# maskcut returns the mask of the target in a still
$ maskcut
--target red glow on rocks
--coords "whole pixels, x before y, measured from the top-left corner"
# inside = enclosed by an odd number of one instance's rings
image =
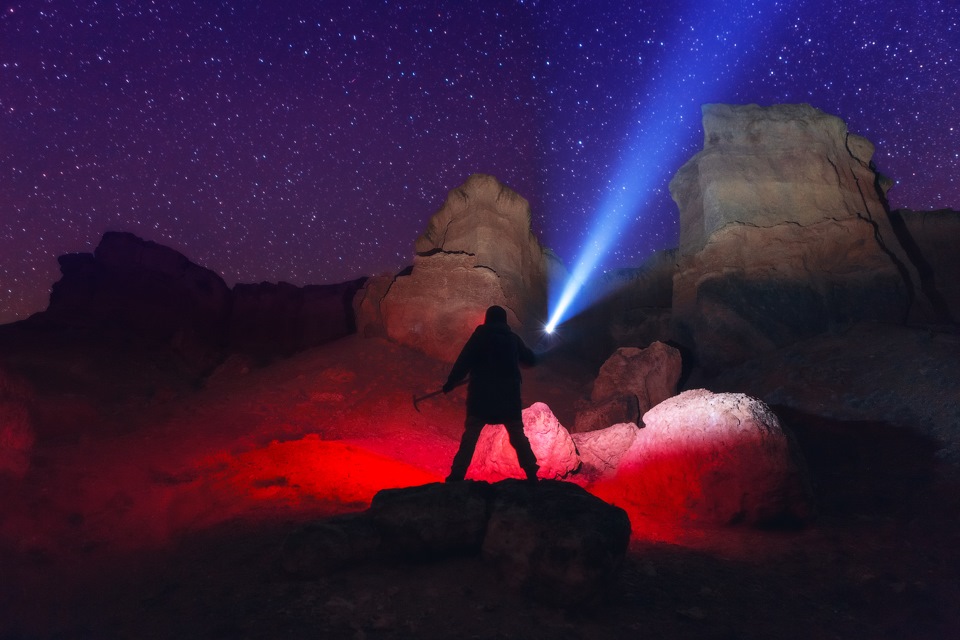
[[[286,506],[293,509],[319,503],[338,503],[344,505],[367,505],[375,493],[382,489],[412,486],[439,481],[439,476],[408,464],[341,441],[325,441],[316,436],[307,436],[299,441],[273,442],[266,447],[226,458],[224,468],[220,475],[231,489],[248,500]]]

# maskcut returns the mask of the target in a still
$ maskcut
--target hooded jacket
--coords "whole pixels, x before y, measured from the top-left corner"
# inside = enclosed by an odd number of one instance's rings
[[[478,326],[463,348],[449,374],[446,387],[451,387],[469,374],[467,405],[467,415],[482,418],[486,424],[501,424],[508,421],[521,419],[522,404],[520,364],[535,365],[535,355],[511,329],[507,323],[488,316],[486,322]]]

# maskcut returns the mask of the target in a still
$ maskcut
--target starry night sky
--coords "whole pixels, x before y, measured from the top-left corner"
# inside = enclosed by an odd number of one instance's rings
[[[414,240],[451,190],[475,172],[490,173],[531,201],[536,235],[569,265],[574,262],[602,202],[615,189],[642,191],[600,267],[638,266],[652,250],[677,245],[678,215],[666,186],[678,167],[702,147],[700,104],[714,102],[771,104],[802,101],[841,118],[877,146],[876,165],[898,183],[890,194],[892,206],[919,209],[960,208],[960,4],[956,0],[558,1],[431,2],[88,0],[0,2],[0,322],[9,322],[45,308],[50,285],[59,278],[58,254],[93,250],[106,230],[125,230],[176,249],[233,282],[282,281],[300,285],[338,282],[399,269],[411,262]],[[641,177],[630,174],[637,157],[645,158]]]

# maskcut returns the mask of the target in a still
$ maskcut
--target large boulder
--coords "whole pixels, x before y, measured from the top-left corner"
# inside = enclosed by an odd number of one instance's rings
[[[562,479],[576,471],[580,464],[576,448],[570,435],[546,404],[537,402],[522,411],[524,429],[540,467],[538,477],[545,479]],[[525,474],[520,467],[515,450],[509,441],[509,437],[503,425],[488,425],[484,429],[477,444],[472,462],[466,475],[468,479],[482,480],[492,482],[512,478],[516,479],[525,478]]]
[[[289,355],[353,333],[356,329],[352,300],[364,284],[365,278],[347,282],[329,285],[311,285],[300,287],[285,283],[236,284],[233,289],[233,306],[229,325],[230,349],[264,359]]]
[[[923,315],[930,306],[919,294],[919,277],[891,225],[884,195],[890,183],[876,173],[870,161],[875,148],[868,140],[848,132],[844,121],[806,105],[744,106],[715,104],[703,106],[704,148],[678,171],[669,187],[680,211],[680,258],[673,291],[673,314],[679,334],[708,368],[718,368],[834,328],[860,321],[903,323],[912,309]]]
[[[371,519],[382,536],[381,553],[389,557],[417,558],[428,559],[446,556],[479,553],[486,530],[490,510],[491,488],[487,483],[458,482],[446,484],[430,484],[417,487],[383,490],[374,495],[369,512]]]
[[[675,394],[682,370],[682,357],[677,349],[661,342],[655,342],[646,348],[624,347],[613,353],[601,367],[593,386],[589,403],[578,410],[574,432],[583,432],[606,428],[614,424],[631,422],[639,424],[643,413]]]
[[[812,514],[811,492],[802,455],[792,437],[784,428],[777,417],[763,402],[743,394],[732,393],[716,394],[701,388],[684,392],[657,405],[643,416],[645,427],[638,431],[631,447],[622,457],[614,480],[629,511],[654,519],[677,519],[703,525],[723,525],[743,522],[753,525],[791,524],[805,522]]]
[[[410,346],[439,359],[452,362],[476,326],[482,322],[487,307],[496,303],[508,310],[509,324],[528,340],[536,338],[547,312],[547,287],[552,270],[561,268],[556,258],[537,241],[530,229],[530,208],[526,200],[491,176],[474,174],[460,187],[451,191],[443,207],[432,216],[425,232],[416,240],[412,272],[397,277],[379,301],[378,308],[367,310],[372,315],[379,313],[387,336],[393,341]],[[359,324],[367,326],[367,318],[362,318]]]
[[[480,482],[435,483],[417,487],[385,490],[376,494],[368,511],[323,520],[302,526],[288,536],[281,551],[281,565],[290,573],[311,578],[364,562],[405,561],[436,561],[448,556],[480,555],[500,573],[505,583],[543,602],[565,605],[583,603],[602,595],[612,586],[626,553],[631,527],[625,511],[606,503],[573,484],[553,481],[530,482],[509,480],[492,484]]]
[[[508,481],[498,485],[483,545],[483,557],[495,566],[506,584],[523,591],[538,600],[560,605],[582,604],[602,596],[613,587],[630,539],[631,526],[626,512],[599,499],[576,485],[564,482],[544,481],[534,485],[520,481]]]

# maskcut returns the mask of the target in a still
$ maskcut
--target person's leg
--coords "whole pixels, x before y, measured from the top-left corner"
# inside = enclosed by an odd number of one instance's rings
[[[472,460],[473,455],[482,430],[485,425],[481,420],[468,415],[465,422],[464,432],[462,436],[459,448],[453,460],[450,473],[446,479],[447,482],[458,481],[464,480],[467,471]]]
[[[528,438],[524,432],[522,419],[518,419],[504,423],[509,439],[517,454],[518,462],[525,473],[528,480],[536,480],[539,467],[536,457],[533,451]]]

